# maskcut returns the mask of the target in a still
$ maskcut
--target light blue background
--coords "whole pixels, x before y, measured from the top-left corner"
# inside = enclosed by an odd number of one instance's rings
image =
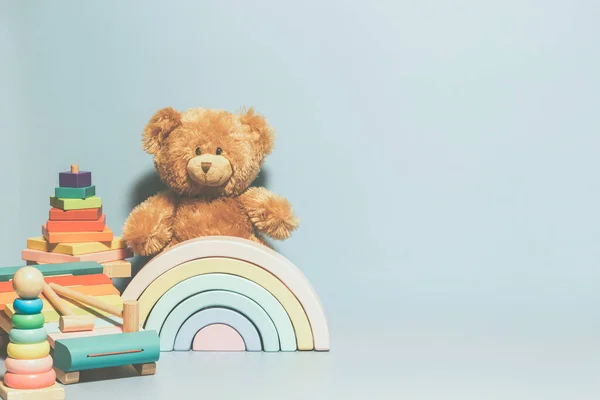
[[[176,378],[191,377],[206,395],[306,398],[451,398],[464,399],[597,398],[600,393],[600,267],[600,156],[600,47],[599,3],[595,1],[441,1],[190,1],[160,2],[2,1],[0,8],[0,112],[2,191],[0,198],[0,262],[17,265],[27,237],[39,235],[58,174],[73,162],[92,172],[110,224],[118,234],[132,206],[152,183],[153,160],[140,149],[141,129],[155,110],[170,105],[182,110],[197,106],[233,110],[254,105],[278,129],[277,148],[265,165],[267,187],[289,198],[302,220],[301,229],[278,249],[305,272],[324,302],[332,332],[333,352],[275,357],[177,355],[163,358],[158,375],[141,387],[136,379],[68,388],[68,395],[91,399],[90,388],[101,388],[107,394],[141,390],[147,396],[169,393]],[[241,385],[225,385],[232,375]],[[260,386],[272,376],[275,384]],[[182,382],[177,388],[191,394]]]

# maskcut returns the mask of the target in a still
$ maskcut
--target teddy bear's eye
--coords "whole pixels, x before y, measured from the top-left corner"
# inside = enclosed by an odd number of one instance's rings
[[[195,149],[197,150],[195,151],[197,156],[201,155],[201,150],[199,147]]]
[[[223,148],[218,147],[216,150],[216,155],[221,155],[223,150],[221,149]]]

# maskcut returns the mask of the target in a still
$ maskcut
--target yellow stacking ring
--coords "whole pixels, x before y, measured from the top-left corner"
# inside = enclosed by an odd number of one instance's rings
[[[50,351],[50,347],[48,341],[32,344],[23,344],[9,343],[7,347],[7,352],[9,357],[16,359],[27,360],[43,358],[49,355]]]

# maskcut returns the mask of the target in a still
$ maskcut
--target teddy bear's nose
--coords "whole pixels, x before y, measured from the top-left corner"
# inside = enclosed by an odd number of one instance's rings
[[[202,162],[201,165],[201,167],[204,173],[207,173],[210,169],[212,165],[212,162]]]

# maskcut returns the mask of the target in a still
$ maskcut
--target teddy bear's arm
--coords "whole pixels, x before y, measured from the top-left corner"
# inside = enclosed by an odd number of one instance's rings
[[[150,256],[158,253],[164,249],[170,242],[173,236],[172,227],[172,223],[176,208],[177,199],[175,194],[168,192],[163,192],[151,197],[133,209],[126,222],[123,231],[124,238],[135,253],[144,256]]]
[[[278,240],[282,240],[290,237],[292,232],[299,226],[299,219],[294,215],[291,205],[287,199],[271,192],[268,189],[260,187],[254,187],[248,189],[237,198],[246,212],[254,226],[258,231]]]

